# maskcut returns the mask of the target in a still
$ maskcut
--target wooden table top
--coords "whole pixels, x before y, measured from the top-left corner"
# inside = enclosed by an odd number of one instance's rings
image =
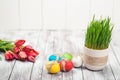
[[[80,56],[83,52],[84,43],[85,31],[79,31],[61,30],[58,31],[54,30],[49,30],[33,31],[27,30],[29,31],[25,31],[19,30],[21,31],[16,30],[18,31],[1,31],[0,34],[0,38],[3,39],[9,40],[24,39],[30,44],[37,50],[41,53],[40,54],[36,59],[36,62],[34,63],[26,61],[27,62],[23,62],[16,60],[14,60],[9,62],[4,59],[4,54],[0,54],[0,57],[2,57],[2,61],[0,61],[0,80],[120,80],[120,38],[119,36],[120,32],[119,30],[113,31],[112,39],[111,43],[109,47],[109,57],[107,66],[102,70],[100,71],[91,71],[85,68],[84,66],[80,68],[75,68],[69,72],[61,72],[57,74],[48,74],[48,73],[45,68],[45,64],[47,61],[50,54],[60,53],[62,54],[65,52],[70,52],[74,55],[75,54],[79,54]]]

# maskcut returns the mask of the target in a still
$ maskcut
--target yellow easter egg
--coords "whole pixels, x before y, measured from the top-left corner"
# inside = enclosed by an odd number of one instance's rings
[[[52,74],[60,72],[60,66],[58,62],[54,61],[48,61],[46,64],[46,69],[47,69],[49,73],[54,73]]]

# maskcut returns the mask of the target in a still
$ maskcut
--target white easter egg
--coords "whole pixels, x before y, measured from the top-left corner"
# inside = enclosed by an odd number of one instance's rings
[[[73,56],[72,63],[73,61],[74,67],[78,67],[82,66],[82,60],[81,56],[80,56],[76,55],[78,56]]]

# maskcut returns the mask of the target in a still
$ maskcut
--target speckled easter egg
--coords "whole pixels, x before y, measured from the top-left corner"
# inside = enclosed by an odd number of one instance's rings
[[[46,64],[46,68],[48,72],[54,74],[60,72],[60,66],[58,62],[54,61],[48,61]]]
[[[73,57],[71,53],[67,53],[67,52],[63,54],[63,58],[68,60],[72,60],[72,56]]]
[[[82,66],[82,60],[81,56],[77,55],[73,56],[73,57],[72,61],[74,65],[74,67],[78,67]]]
[[[73,65],[72,61],[68,60],[62,60],[60,63],[60,67],[61,71],[63,71],[67,72],[71,70],[72,70],[73,66]]]
[[[56,61],[60,62],[62,59],[62,57],[58,54],[53,54],[49,56],[49,61]]]

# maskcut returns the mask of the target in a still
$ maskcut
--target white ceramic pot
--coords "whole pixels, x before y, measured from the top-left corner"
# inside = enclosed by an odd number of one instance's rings
[[[108,53],[109,53],[108,49],[98,50],[90,49],[86,47],[84,47],[83,61],[83,62],[85,66],[86,67],[91,70],[101,70],[106,66],[108,58]]]

